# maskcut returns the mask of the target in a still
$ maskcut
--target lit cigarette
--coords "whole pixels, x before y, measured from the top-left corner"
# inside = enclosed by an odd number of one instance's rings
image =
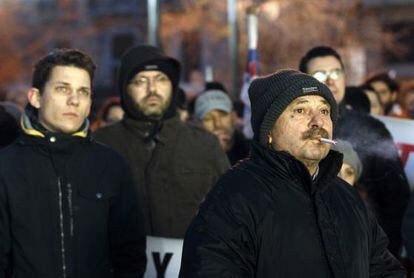
[[[335,145],[337,144],[337,141],[325,138],[320,138],[320,142],[325,143],[327,143]]]

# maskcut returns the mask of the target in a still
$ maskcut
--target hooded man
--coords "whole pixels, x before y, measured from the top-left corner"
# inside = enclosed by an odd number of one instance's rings
[[[346,74],[343,62],[340,56],[334,49],[324,46],[320,46],[309,50],[301,60],[299,67],[301,71],[311,75],[328,86],[333,93],[339,108],[339,116],[336,131],[336,136],[351,143],[360,158],[363,165],[363,169],[360,180],[366,190],[367,197],[371,202],[379,222],[390,240],[389,249],[395,256],[399,257],[402,244],[401,231],[402,218],[409,200],[410,190],[402,162],[399,156],[398,150],[390,133],[383,123],[369,115],[356,112],[345,108],[344,102],[346,78]]]
[[[0,277],[4,278],[9,270],[15,278],[55,277],[64,278],[83,278],[87,277],[120,278],[143,277],[146,263],[144,225],[138,202],[138,196],[133,181],[131,172],[125,161],[115,151],[93,141],[89,135],[87,118],[91,108],[92,83],[95,67],[90,57],[79,51],[71,49],[60,49],[50,53],[37,62],[33,75],[32,87],[27,94],[29,102],[21,121],[22,133],[12,145],[0,152]]]
[[[330,146],[320,139],[331,139],[337,116],[337,105],[329,89],[312,77],[296,71],[284,70],[265,77],[255,79],[248,88],[252,109],[251,122],[254,133],[251,157],[243,161],[223,175],[201,206],[198,214],[189,227],[184,242],[180,277],[259,277],[263,278],[294,277],[404,277],[404,272],[397,261],[387,249],[387,238],[374,218],[365,207],[357,192],[337,176],[342,164],[342,154],[330,150]]]
[[[176,99],[180,74],[180,65],[178,61],[165,55],[156,47],[144,45],[132,47],[122,56],[118,79],[118,88],[121,95],[122,104],[125,114],[121,122],[98,130],[94,135],[97,139],[113,147],[127,159],[133,169],[135,180],[139,191],[147,226],[147,235],[182,238],[203,197],[229,165],[225,154],[221,149],[216,138],[200,128],[190,126],[180,120],[176,108]]]

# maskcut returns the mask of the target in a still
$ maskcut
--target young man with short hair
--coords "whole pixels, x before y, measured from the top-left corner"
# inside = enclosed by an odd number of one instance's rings
[[[59,49],[50,53],[37,62],[33,75],[32,87],[28,93],[29,103],[22,118],[21,125],[23,132],[11,146],[0,153],[0,278],[5,277],[5,271],[10,270],[15,278],[50,277],[73,278],[97,277],[108,278],[123,278],[142,277],[145,270],[146,261],[144,228],[136,191],[129,168],[124,160],[114,151],[92,140],[88,131],[89,123],[87,118],[91,108],[92,83],[95,67],[91,58],[78,50],[70,49]]]

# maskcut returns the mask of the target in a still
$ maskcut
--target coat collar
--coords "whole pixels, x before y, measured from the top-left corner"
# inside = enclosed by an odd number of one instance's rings
[[[318,175],[313,179],[305,165],[287,152],[274,150],[263,146],[254,140],[252,142],[252,148],[251,157],[253,160],[258,159],[266,163],[272,171],[276,171],[278,176],[282,176],[300,183],[308,190],[309,190],[313,193],[317,190],[324,190],[331,184],[333,179],[335,179],[340,169],[341,169],[343,156],[341,153],[331,150],[328,154],[319,164]]]
[[[177,128],[181,123],[178,115],[171,118],[159,121],[142,121],[133,119],[127,116],[122,120],[122,124],[130,131],[135,135],[141,138],[145,142],[149,142],[154,141],[157,143],[166,144],[170,144],[172,139],[176,137],[178,130]]]
[[[23,132],[22,136],[20,138],[19,142],[23,144],[35,144],[47,146],[50,148],[63,151],[70,151],[70,147],[75,143],[91,140],[89,129],[89,121],[86,119],[84,123],[80,129],[72,134],[56,133],[51,132],[46,130],[37,120],[37,115],[32,112],[31,110],[26,108],[25,112],[23,113],[20,121],[20,125]]]

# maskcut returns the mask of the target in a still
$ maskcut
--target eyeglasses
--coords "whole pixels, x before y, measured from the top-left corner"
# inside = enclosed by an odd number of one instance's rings
[[[329,79],[327,78],[334,80],[338,80],[339,78],[343,73],[342,69],[334,69],[330,71],[317,71],[312,74],[312,76],[316,79],[321,82],[324,82]]]
[[[137,86],[149,86],[150,83],[152,83],[156,85],[157,86],[161,84],[165,84],[166,82],[170,81],[168,77],[164,74],[159,74],[153,77],[141,76],[140,76],[137,78],[133,78],[129,83],[130,85]]]

